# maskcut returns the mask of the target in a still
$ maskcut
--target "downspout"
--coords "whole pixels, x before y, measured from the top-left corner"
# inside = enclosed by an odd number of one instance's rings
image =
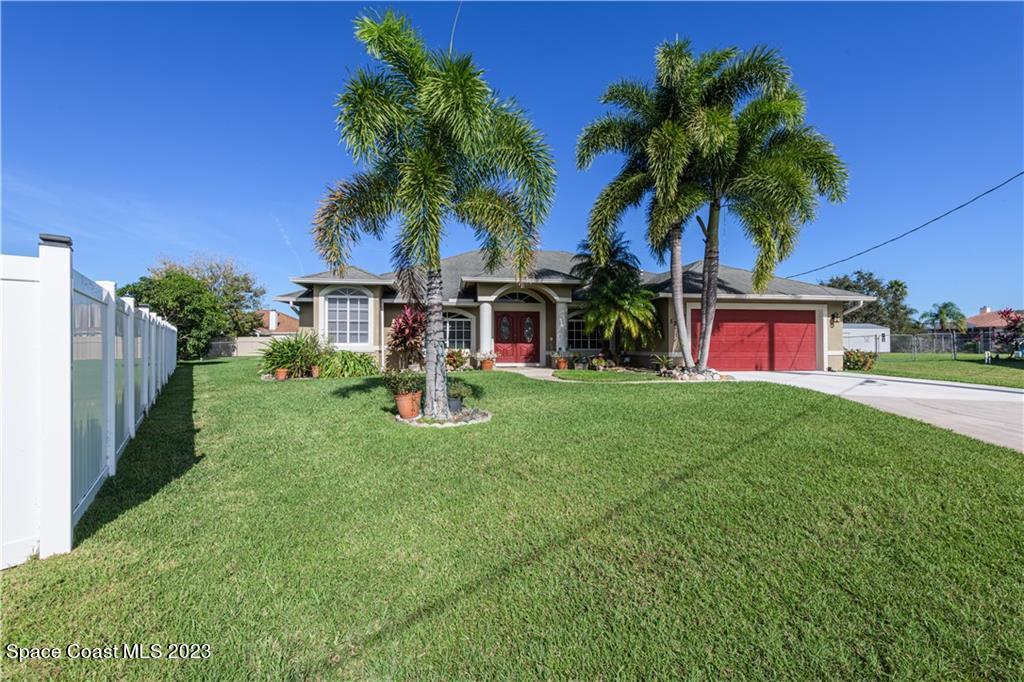
[[[844,318],[848,314],[856,311],[863,307],[867,303],[867,299],[861,299],[855,302],[854,306],[848,309],[844,309],[840,316]]]
[[[380,325],[378,329],[379,352],[380,362],[380,367],[382,371],[385,369],[385,362],[384,339],[383,340],[384,332],[384,319],[383,300],[379,298],[379,319]]]

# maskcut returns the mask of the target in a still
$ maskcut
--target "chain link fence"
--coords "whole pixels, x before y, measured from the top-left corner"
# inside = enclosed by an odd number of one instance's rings
[[[952,331],[940,331],[918,334],[891,334],[890,352],[912,354],[942,354],[954,357],[958,354],[979,354],[988,351],[995,353],[1010,353],[1011,349],[1003,347],[998,338],[998,334],[988,330],[968,331],[964,332]]]

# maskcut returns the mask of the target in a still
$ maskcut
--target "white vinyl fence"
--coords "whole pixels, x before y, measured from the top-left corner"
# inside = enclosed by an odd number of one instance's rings
[[[119,456],[176,366],[177,331],[172,325],[128,298],[117,298],[114,281],[94,282],[73,269],[71,241],[68,237],[40,234],[39,257],[0,256],[0,475],[2,482],[2,543],[0,559],[3,568],[21,563],[36,553],[43,557],[71,550],[74,527],[92,501],[105,479],[115,474]]]

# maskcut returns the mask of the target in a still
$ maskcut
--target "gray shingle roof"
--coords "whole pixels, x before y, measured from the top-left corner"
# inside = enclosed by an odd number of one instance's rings
[[[719,296],[753,295],[774,296],[790,296],[857,299],[870,298],[858,293],[792,279],[777,277],[771,279],[765,291],[755,292],[753,285],[753,272],[720,264],[718,290]],[[702,290],[703,261],[695,261],[683,267],[684,294],[700,294]],[[657,293],[671,293],[670,272],[646,273],[645,285]]]
[[[724,297],[740,295],[795,296],[811,298],[871,299],[858,293],[806,282],[778,277],[772,278],[764,292],[754,292],[751,271],[720,265],[718,295]],[[442,259],[442,296],[444,300],[474,297],[471,285],[464,284],[464,280],[476,280],[515,281],[514,269],[506,264],[491,272],[486,272],[484,253],[476,249]],[[570,279],[575,254],[565,251],[545,250],[536,252],[534,267],[527,279],[545,281]],[[293,279],[299,283],[307,283],[355,280],[391,285],[395,274],[391,272],[378,275],[354,266],[348,266],[340,278],[328,271]],[[684,266],[684,291],[687,295],[700,294],[702,289],[702,260]],[[656,293],[671,293],[671,285],[669,272],[656,273],[644,272],[644,283]],[[312,296],[312,292],[307,288],[296,293],[275,297],[275,300]],[[389,291],[384,296],[385,300],[393,299],[395,294]]]
[[[313,292],[311,288],[304,288],[295,291],[273,297],[273,300],[289,303],[297,299],[311,299],[313,296]]]
[[[297,283],[309,283],[322,282],[327,283],[344,281],[348,280],[363,281],[379,281],[382,283],[390,283],[391,277],[378,275],[353,265],[347,265],[343,272],[339,274],[329,271],[325,271],[299,277],[293,278],[293,281]]]
[[[471,287],[463,284],[463,279],[489,279],[515,281],[515,273],[512,267],[506,264],[490,272],[486,270],[484,253],[478,249],[442,259],[442,298],[446,300],[462,298],[474,298]],[[572,260],[575,254],[563,251],[546,250],[536,252],[533,269],[526,279],[533,280],[560,280],[571,278]],[[394,273],[387,273],[382,276],[391,279]]]

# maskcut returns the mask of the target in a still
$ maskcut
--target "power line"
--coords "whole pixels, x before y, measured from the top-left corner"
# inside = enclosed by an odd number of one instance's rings
[[[971,204],[989,194],[1008,184],[1015,179],[1024,175],[1024,171],[1021,171],[1000,183],[977,195],[967,201],[924,223],[878,244],[841,259],[813,269],[789,276],[795,278],[822,270],[850,260],[898,240],[927,226]]]

